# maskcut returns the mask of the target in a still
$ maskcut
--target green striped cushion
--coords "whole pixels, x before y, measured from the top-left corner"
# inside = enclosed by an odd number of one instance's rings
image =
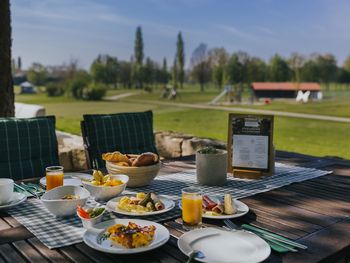
[[[101,158],[102,153],[115,151],[119,151],[123,153],[130,153],[137,154],[149,151],[157,153],[153,131],[153,115],[152,111],[147,111],[145,112],[122,113],[114,114],[92,115],[84,115],[84,124],[86,136],[88,140],[88,148],[89,156],[94,168],[101,168],[105,166],[104,162]]]
[[[59,165],[57,140],[55,130],[55,116],[49,116],[47,117],[42,117],[25,119],[9,118],[0,118],[0,177],[4,178],[12,178],[15,180],[36,177],[40,177],[45,175],[45,167],[52,165]]]

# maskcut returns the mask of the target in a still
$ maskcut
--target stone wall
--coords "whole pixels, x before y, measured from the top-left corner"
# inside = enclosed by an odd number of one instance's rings
[[[59,159],[62,166],[64,166],[65,171],[79,171],[88,169],[85,153],[83,141],[82,137],[75,135],[59,131],[56,131],[57,138],[59,147]]]
[[[222,141],[205,138],[195,137],[197,136],[167,131],[169,132],[155,132],[156,146],[161,157],[170,158],[192,155],[199,149],[206,146],[212,146],[219,149],[226,149],[226,144]],[[57,131],[56,133],[59,146],[59,156],[61,165],[63,165],[66,171],[76,171],[88,169],[87,165],[84,147],[82,137],[63,132]]]
[[[167,158],[172,158],[191,155],[195,154],[197,150],[206,146],[212,146],[219,149],[226,149],[226,145],[224,142],[217,140],[205,138],[202,138],[191,135],[181,133],[171,132],[155,132],[155,136],[157,148],[159,152],[160,156]]]

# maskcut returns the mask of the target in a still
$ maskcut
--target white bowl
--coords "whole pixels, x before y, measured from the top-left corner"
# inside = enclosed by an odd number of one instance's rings
[[[159,162],[153,165],[136,167],[122,166],[116,165],[116,164],[112,162],[106,161],[106,167],[107,171],[111,174],[124,174],[128,176],[129,176],[129,181],[127,185],[129,187],[137,187],[149,185],[157,175],[161,167],[161,163]]]
[[[44,205],[50,212],[58,217],[63,217],[75,215],[77,205],[84,206],[90,194],[87,190],[79,186],[72,186],[66,185],[68,186],[63,186],[57,187],[47,192],[40,198]],[[66,200],[62,199],[62,198],[67,195],[77,195],[81,198],[77,199]]]
[[[96,200],[109,200],[117,196],[123,192],[124,191],[129,180],[129,176],[120,174],[118,175],[111,175],[112,180],[113,179],[118,179],[124,182],[123,183],[123,184],[115,186],[100,186],[94,185],[90,182],[82,181],[83,186],[90,192],[91,196],[95,197]]]
[[[106,210],[105,206],[104,208],[105,208],[103,212],[98,216],[93,218],[87,219],[80,216],[78,212],[77,213],[78,216],[81,220],[84,228],[89,229],[89,228],[93,228],[95,224],[100,223],[102,220],[104,214]],[[86,206],[87,207],[81,207],[85,210],[89,208],[93,208],[94,207],[90,207]]]

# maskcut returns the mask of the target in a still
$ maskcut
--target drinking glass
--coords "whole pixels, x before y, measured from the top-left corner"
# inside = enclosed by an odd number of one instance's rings
[[[200,189],[196,187],[188,187],[183,189],[182,190],[182,214],[183,226],[188,229],[191,229],[200,228],[202,223],[202,194]]]
[[[63,184],[64,172],[62,166],[51,166],[46,168],[46,190],[48,191],[56,187],[64,185]]]

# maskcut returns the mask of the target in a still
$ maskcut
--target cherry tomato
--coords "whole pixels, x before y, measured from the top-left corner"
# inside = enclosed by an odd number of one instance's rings
[[[79,215],[83,218],[88,219],[90,219],[90,217],[88,213],[80,206],[77,206],[77,211]]]

